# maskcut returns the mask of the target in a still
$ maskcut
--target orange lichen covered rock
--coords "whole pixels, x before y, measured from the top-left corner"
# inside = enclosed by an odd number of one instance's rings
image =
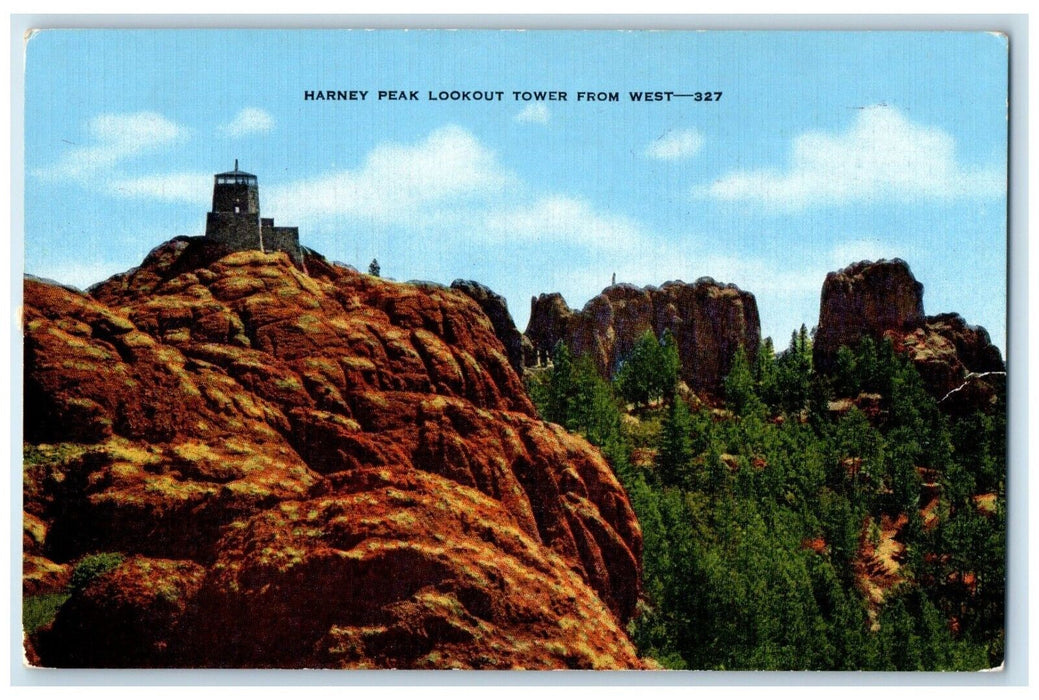
[[[76,591],[58,612],[56,619],[36,636],[35,649],[45,664],[63,667],[152,667],[169,665],[176,661],[185,613],[201,586],[205,571],[203,567],[193,562],[134,557],[88,583],[83,589]]]
[[[602,602],[562,557],[540,545],[496,499],[445,478],[406,468],[362,468],[340,474],[333,493],[315,499],[286,503],[231,526],[220,545],[220,553],[203,587],[188,649],[205,652],[188,663],[215,666],[310,666],[364,668],[611,668],[639,666],[628,640]]]
[[[146,665],[192,664],[477,666],[632,666],[635,656],[618,625],[633,615],[639,590],[641,534],[627,498],[601,454],[584,440],[539,420],[490,321],[470,296],[435,285],[398,284],[338,267],[310,254],[302,273],[284,255],[245,251],[228,255],[199,239],[175,239],[152,252],[141,267],[96,286],[89,295],[29,278],[25,285],[25,505],[34,571],[66,566],[86,553],[108,551],[202,566],[207,572],[197,605],[219,601],[244,617],[224,620],[246,635],[223,655],[199,643],[201,631],[166,641],[166,650],[139,661]],[[327,530],[330,524],[305,525],[312,504],[343,503],[367,491],[390,498],[370,484],[384,470],[400,482],[393,492],[423,502],[417,530],[391,523],[380,545],[425,552],[441,537],[469,537],[455,514],[435,504],[462,504],[524,542],[514,553],[512,535],[480,544],[472,565],[487,568],[500,557],[513,556],[530,575],[515,573],[506,587],[483,591],[492,599],[521,598],[484,619],[451,583],[461,574],[407,554],[390,556],[366,585],[372,596],[402,588],[362,625],[349,616],[326,620],[301,591],[296,614],[279,633],[255,625],[254,591],[288,585],[261,555],[241,547],[284,532]],[[424,590],[456,596],[468,612],[448,625],[493,625],[487,645],[468,652],[435,643],[421,656],[408,651],[432,631],[414,626],[443,612],[431,599],[413,597]],[[325,578],[356,575],[348,560],[325,561],[328,550],[354,551],[305,532],[298,544],[303,561],[324,563],[292,568],[297,586],[326,586]],[[321,634],[288,656],[246,651],[253,633],[301,634],[314,623]],[[359,507],[336,514],[335,527],[362,534],[384,514]],[[535,649],[551,621],[567,620],[559,654]],[[36,646],[43,664],[63,664],[77,652],[50,644]],[[357,645],[356,636],[379,638],[362,655],[332,651]],[[184,630],[203,630],[205,618],[188,605]],[[355,603],[366,593],[343,580],[341,585]],[[70,618],[75,595],[57,616]],[[550,580],[567,593],[543,590]],[[325,603],[343,611],[354,603]],[[363,632],[382,625],[386,633]]]

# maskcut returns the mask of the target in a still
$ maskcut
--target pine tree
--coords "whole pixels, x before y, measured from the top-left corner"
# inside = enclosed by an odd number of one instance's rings
[[[860,392],[859,377],[857,373],[857,363],[855,353],[846,346],[841,346],[837,352],[833,377],[833,386],[837,395],[843,397],[857,397]]]
[[[677,382],[678,364],[677,347],[669,333],[665,333],[665,341],[662,345],[650,329],[639,337],[631,351],[623,361],[616,377],[618,391],[625,400],[636,405],[647,405],[653,400],[661,398],[670,387],[671,391]]]
[[[744,349],[740,345],[734,355],[729,372],[724,381],[726,401],[727,407],[738,415],[746,415],[763,413],[763,406],[755,391],[755,381]]]
[[[778,402],[783,409],[789,413],[798,413],[808,405],[811,392],[812,370],[812,346],[806,326],[802,324],[799,331],[794,331],[791,336],[790,346],[776,361],[776,378]]]
[[[759,348],[755,362],[754,371],[754,378],[756,382],[758,395],[765,403],[771,406],[778,403],[776,361],[774,346],[771,337],[766,337]]]
[[[557,423],[565,427],[568,419],[571,400],[574,392],[573,371],[573,358],[567,345],[560,340],[553,350],[553,364],[550,374],[546,395],[546,403],[543,418],[548,421]]]
[[[690,465],[694,455],[691,435],[692,421],[690,413],[684,401],[673,396],[662,424],[660,442],[657,458],[657,468],[662,484],[669,486],[688,486]]]
[[[681,360],[676,339],[668,328],[661,336],[658,353],[659,377],[656,388],[664,398],[673,398],[679,381],[681,369]]]
[[[593,444],[601,447],[620,434],[620,410],[611,387],[599,375],[590,357],[586,355],[578,359],[573,365],[572,382],[572,393],[568,400],[566,427],[583,435]]]

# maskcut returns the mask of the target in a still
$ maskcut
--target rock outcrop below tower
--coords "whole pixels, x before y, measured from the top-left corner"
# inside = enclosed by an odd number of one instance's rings
[[[487,316],[468,295],[447,288],[397,283],[350,271],[308,254],[305,275],[283,253],[233,252],[198,238],[172,240],[151,253],[140,268],[97,285],[87,294],[34,280],[25,282],[25,475],[26,569],[33,594],[55,591],[84,556],[97,552],[121,554],[123,563],[75,591],[51,624],[30,637],[29,655],[44,665],[402,668],[642,668],[624,628],[639,598],[642,538],[629,500],[601,453],[584,440],[538,418]]]

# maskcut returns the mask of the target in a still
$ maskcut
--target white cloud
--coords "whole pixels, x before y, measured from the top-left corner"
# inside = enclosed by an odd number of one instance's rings
[[[183,138],[187,133],[186,129],[154,112],[136,112],[137,113],[102,114],[91,119],[87,127],[89,144],[85,145],[75,145],[67,150],[54,166],[37,171],[36,175],[51,178],[89,179],[97,173],[112,168],[127,158],[159,150]]]
[[[638,223],[627,217],[601,213],[586,201],[563,195],[548,195],[523,205],[505,210],[487,212],[485,228],[492,236],[523,240],[566,242],[602,249],[637,248],[644,235]]]
[[[794,139],[789,166],[785,170],[765,169],[731,172],[709,186],[694,189],[695,193],[722,200],[751,202],[786,210],[798,210],[813,206],[863,202],[883,198],[904,201],[999,196],[1006,192],[1005,173],[997,166],[981,169],[968,168],[957,162],[954,139],[942,130],[913,123],[897,109],[885,106],[873,106],[859,111],[851,128],[843,133],[807,132]]]
[[[500,197],[515,179],[499,162],[496,155],[465,129],[455,126],[447,126],[435,130],[424,140],[415,145],[387,144],[376,146],[359,169],[338,171],[283,185],[268,188],[266,209],[283,220],[302,220],[306,218],[355,217],[382,223],[408,222],[436,207],[456,208],[465,207],[474,200]]]
[[[249,107],[241,109],[232,120],[218,129],[223,133],[234,138],[246,136],[270,131],[274,125],[273,117],[266,111],[259,108]]]
[[[533,276],[558,275],[559,285],[545,280],[546,288],[571,289],[570,278],[595,271],[600,280],[614,268],[636,258],[649,270],[667,255],[648,243],[653,233],[639,222],[585,199],[564,192],[539,189],[536,183],[523,181],[503,166],[496,153],[467,131],[454,125],[437,129],[415,144],[379,144],[356,168],[332,171],[307,180],[266,188],[261,210],[282,224],[298,226],[319,250],[332,246],[341,260],[366,260],[375,255],[384,265],[384,271],[392,277],[395,264],[408,278],[445,279],[465,274],[475,279],[490,279],[502,269],[521,268]],[[517,277],[499,282],[496,292],[511,295],[512,306],[530,292]],[[512,312],[521,320],[525,312],[518,307]]]
[[[313,230],[336,231],[355,224],[397,227],[416,233],[436,231],[438,236],[465,236],[466,245],[543,242],[566,243],[602,251],[638,246],[645,233],[637,222],[629,218],[598,210],[590,202],[563,194],[537,192],[502,166],[496,154],[469,132],[455,125],[436,129],[417,144],[382,144],[373,149],[359,168],[328,173],[316,177],[266,188],[264,211],[279,220]]]
[[[104,184],[105,190],[112,195],[130,198],[146,198],[164,201],[183,202],[194,204],[205,204],[209,202],[212,194],[212,175],[207,173],[180,172],[133,177],[107,179]]]
[[[528,105],[515,116],[513,120],[524,123],[528,123],[547,124],[550,118],[550,113],[548,108],[544,103],[536,102]]]
[[[681,130],[669,130],[646,147],[645,156],[661,160],[674,161],[689,158],[695,156],[703,146],[703,138],[697,129],[685,129]]]
[[[468,131],[456,126],[446,126],[433,131],[423,140],[414,144],[382,144],[373,149],[359,168],[327,173],[316,177],[266,188],[263,210],[280,221],[317,231],[339,231],[357,224],[396,227],[421,236],[435,231],[440,238],[462,236],[466,244],[495,246],[545,242],[574,245],[600,251],[636,249],[647,234],[633,219],[601,211],[588,201],[563,194],[538,192],[506,169],[495,154]]]

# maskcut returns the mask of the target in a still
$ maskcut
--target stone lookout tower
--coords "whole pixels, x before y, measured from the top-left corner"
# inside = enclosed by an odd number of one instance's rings
[[[283,251],[298,265],[302,264],[303,256],[298,237],[298,227],[275,227],[273,218],[260,218],[258,183],[256,176],[238,169],[238,162],[236,158],[234,171],[215,174],[214,179],[212,210],[207,215],[206,238],[223,244],[235,250],[260,250],[264,252]]]

